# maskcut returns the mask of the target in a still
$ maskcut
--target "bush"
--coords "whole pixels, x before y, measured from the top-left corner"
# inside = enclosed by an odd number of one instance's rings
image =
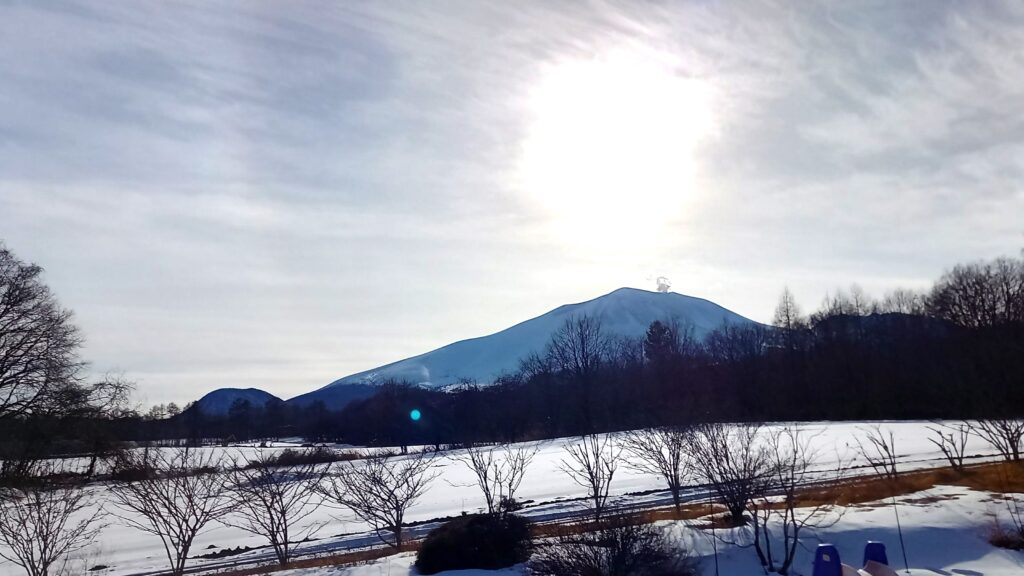
[[[1024,551],[1024,527],[1016,526],[1008,528],[1001,524],[997,519],[989,534],[988,541],[995,547],[1019,551]]]
[[[134,482],[151,479],[157,476],[158,470],[147,462],[143,463],[126,462],[120,459],[115,459],[110,471],[109,476],[111,480],[122,482]]]
[[[429,534],[422,544],[417,556],[416,566],[421,574],[433,574],[444,570],[467,569],[499,569],[526,561],[530,555],[530,522],[524,518],[510,515],[469,515],[450,520]]]
[[[287,448],[275,454],[268,455],[261,459],[248,462],[245,467],[249,469],[261,467],[298,466],[309,464],[318,464],[354,460],[359,458],[359,454],[338,452],[323,446],[304,450]]]
[[[581,531],[589,526],[570,527],[552,541],[541,546],[529,565],[530,573],[539,576],[694,576],[698,574],[696,563],[678,544],[670,541],[658,527],[642,523],[637,518],[620,516],[603,521],[595,531]]]
[[[1024,534],[1014,531],[1008,530],[1000,526],[998,526],[989,533],[989,543],[996,547],[1012,550],[1024,551]]]

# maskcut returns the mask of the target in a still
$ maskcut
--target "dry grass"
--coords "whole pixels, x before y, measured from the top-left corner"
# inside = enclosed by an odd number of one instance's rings
[[[1002,493],[1024,493],[1024,463],[1018,462],[999,462],[968,467],[963,475],[950,484],[967,487],[975,490]]]
[[[1024,550],[1024,532],[1010,530],[997,523],[993,527],[989,535],[988,540],[993,546],[1006,549],[1019,551]]]
[[[854,478],[823,487],[818,487],[801,492],[798,496],[798,506],[803,507],[831,504],[846,506],[876,502],[927,490],[937,485],[962,486],[976,490],[1001,493],[1010,492],[1024,492],[1024,464],[1000,462],[974,465],[966,468],[962,473],[949,468],[941,468],[901,473],[895,481],[881,477]],[[927,503],[917,498],[913,503]]]
[[[646,511],[641,514],[648,522],[653,522],[669,520],[690,520],[699,518],[714,514],[720,514],[727,510],[724,506],[716,504],[695,504],[682,506],[680,511],[676,511],[674,507],[660,508]]]
[[[682,506],[678,511],[673,507],[665,507],[627,512],[628,517],[635,518],[640,525],[669,520],[691,520],[701,518],[711,514],[723,512],[725,508],[719,505],[707,504],[693,504]],[[531,533],[534,538],[544,538],[596,531],[602,526],[598,523],[593,521],[576,521],[578,522],[536,524],[532,526]]]

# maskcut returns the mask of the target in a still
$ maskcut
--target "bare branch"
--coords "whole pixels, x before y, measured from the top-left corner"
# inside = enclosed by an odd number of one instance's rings
[[[323,522],[299,526],[319,508],[321,502],[317,497],[319,484],[324,474],[318,471],[318,464],[309,462],[280,466],[274,457],[258,450],[256,457],[239,467],[238,462],[228,474],[227,491],[232,511],[221,522],[267,539],[274,550],[277,561],[282,566],[286,566],[300,543],[311,537],[324,526]]]
[[[536,447],[521,445],[515,446],[503,444],[487,447],[471,446],[460,454],[453,456],[453,459],[461,462],[474,473],[477,485],[483,493],[489,515],[513,511],[516,507],[515,494],[524,477],[527,468],[538,451]]]
[[[737,526],[745,524],[744,514],[751,500],[765,492],[772,473],[770,454],[760,434],[761,426],[757,424],[743,424],[732,426],[713,423],[697,426],[690,435],[695,466],[700,478],[711,486],[721,502],[729,510],[732,523]]]
[[[52,573],[60,573],[72,554],[85,548],[92,544],[103,527],[104,512],[93,500],[90,494],[75,484],[50,484],[38,482],[26,487],[7,490],[0,495],[0,557],[22,567],[29,576],[47,576]]]
[[[218,472],[213,453],[183,448],[179,449],[142,450],[122,452],[115,457],[114,468],[123,476],[134,480],[113,483],[108,490],[119,511],[116,515],[127,525],[159,537],[162,543],[173,573],[179,575],[183,572],[192,543],[201,530],[212,521],[220,519],[231,510],[231,502],[225,498],[226,488],[224,476]]]
[[[321,490],[326,498],[351,510],[357,517],[371,526],[382,541],[400,550],[403,544],[403,527],[406,512],[423,494],[428,486],[439,474],[433,470],[434,464],[432,458],[427,452],[403,457],[396,457],[389,454],[367,455],[362,460],[343,463],[335,474],[327,476]],[[393,535],[393,541],[389,541],[384,535],[385,530]]]
[[[988,419],[977,421],[972,427],[972,431],[995,448],[1006,461],[1021,461],[1022,440],[1024,440],[1024,419]]]
[[[772,475],[767,492],[754,502],[759,511],[753,515],[758,521],[754,528],[761,533],[755,536],[755,545],[763,562],[769,570],[775,569],[772,547],[773,535],[769,529],[769,522],[775,519],[782,539],[782,556],[779,560],[778,574],[788,574],[794,560],[802,531],[806,528],[826,528],[834,525],[842,518],[842,508],[836,506],[834,499],[816,499],[814,503],[808,506],[799,507],[799,491],[813,480],[820,480],[820,473],[812,476],[814,463],[820,460],[818,452],[811,446],[816,435],[806,436],[797,428],[787,427],[768,435],[767,439]],[[840,460],[830,481],[837,482],[843,477],[844,466]]]
[[[899,474],[897,464],[898,459],[895,444],[894,435],[891,430],[885,432],[879,425],[869,429],[864,430],[865,434],[864,439],[857,438],[858,452],[877,474],[890,481],[897,481]]]
[[[970,424],[963,422],[955,427],[946,425],[927,428],[935,435],[928,440],[940,450],[954,470],[963,473],[966,447],[971,431]]]
[[[596,520],[601,520],[609,495],[610,485],[621,459],[622,449],[610,434],[602,435],[590,435],[583,438],[580,443],[567,445],[565,449],[569,457],[563,460],[560,467],[575,483],[588,490],[588,498],[590,499]]]
[[[681,490],[692,474],[693,460],[685,450],[690,438],[690,430],[680,427],[664,427],[633,431],[625,434],[622,439],[622,443],[629,456],[626,460],[627,466],[637,471],[660,476],[664,478],[671,493],[676,511],[681,507]]]
[[[67,406],[62,400],[66,393],[80,391],[82,361],[76,356],[82,340],[77,328],[73,325],[71,312],[61,307],[49,289],[41,280],[42,268],[21,261],[0,243],[0,419],[15,416],[66,410]]]

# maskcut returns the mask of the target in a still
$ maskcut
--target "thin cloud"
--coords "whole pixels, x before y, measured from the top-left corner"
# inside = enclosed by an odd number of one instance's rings
[[[564,302],[589,298],[625,284],[649,288],[652,271],[672,277],[676,290],[710,298],[755,319],[767,320],[781,287],[788,284],[810,309],[828,289],[858,281],[870,291],[924,283],[957,261],[1017,252],[1024,240],[1018,215],[1024,212],[1024,60],[1024,11],[1016,2],[853,5],[833,2],[672,2],[659,4],[482,2],[350,4],[308,2],[215,4],[199,1],[167,4],[65,2],[5,4],[0,10],[0,235],[16,253],[43,264],[60,299],[75,310],[97,371],[118,367],[135,376],[149,401],[186,401],[218,386],[255,385],[287,398],[342,376],[470,336],[489,333]],[[613,46],[658,58],[675,74],[709,84],[716,127],[695,153],[697,188],[668,232],[644,249],[614,251],[564,243],[521,182],[520,160],[530,121],[529,94],[552,62],[598,57]]]

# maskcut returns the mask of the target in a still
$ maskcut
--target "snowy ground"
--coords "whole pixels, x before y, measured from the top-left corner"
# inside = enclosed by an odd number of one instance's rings
[[[996,503],[986,501],[987,496],[956,488],[957,500],[942,501],[933,506],[903,506],[899,509],[907,515],[908,553],[912,566],[937,569],[926,574],[963,575],[1024,574],[1020,554],[997,551],[984,541],[993,520],[985,514],[998,510]],[[534,502],[523,512],[536,519],[554,518],[585,505],[576,499],[585,495],[585,490],[573,483],[559,468],[566,443],[576,441],[572,438],[538,443],[538,453],[517,496]],[[90,573],[99,576],[118,576],[162,571],[167,563],[157,538],[119,524],[113,516],[100,541],[78,560],[79,565],[110,567]],[[471,474],[462,464],[440,455],[438,461],[442,474],[408,515],[408,522],[425,521],[480,510],[484,502],[473,484]],[[858,560],[863,541],[869,538],[886,540],[894,519],[891,506],[876,509],[852,508],[836,526],[815,536],[841,544],[840,551]],[[840,462],[855,464],[856,438],[875,423],[814,423],[800,425],[814,439],[822,471],[832,469]],[[327,523],[315,542],[304,545],[305,554],[374,543],[374,537],[366,533],[368,528],[345,511],[321,507],[309,521]],[[883,428],[894,432],[902,470],[946,465],[940,453],[928,440],[930,422],[884,422]],[[614,503],[622,505],[666,499],[666,492],[630,497],[631,493],[661,490],[660,479],[623,468],[616,475],[612,490]],[[263,546],[265,542],[237,529],[217,524],[200,535],[193,548],[193,556],[226,548]],[[720,574],[762,574],[751,550],[724,550],[721,560],[729,565]],[[398,557],[374,564],[355,574],[402,574],[408,571],[409,558]],[[249,561],[268,554],[266,548],[216,561],[190,560],[190,566],[197,566]],[[980,460],[992,458],[992,449],[973,437],[967,452]],[[0,564],[0,576],[19,574],[19,568],[8,563]],[[710,554],[710,542],[694,542],[693,547],[702,555]],[[220,453],[249,452],[252,448],[209,448]],[[804,564],[797,567],[807,574],[811,552],[804,552]],[[818,540],[808,533],[806,547],[811,551]],[[96,487],[98,501],[105,501],[105,487]],[[699,532],[680,528],[680,538],[692,533],[699,539]],[[705,561],[706,574],[714,574],[713,562]],[[890,559],[896,558],[895,539],[890,545]],[[422,533],[432,528],[429,524],[418,529]]]
[[[840,523],[832,528],[809,535],[798,553],[793,572],[794,576],[811,575],[814,549],[820,541],[835,544],[844,563],[856,566],[860,563],[864,541],[877,540],[886,544],[891,565],[900,574],[916,576],[1018,576],[1024,573],[1024,554],[993,548],[985,539],[992,524],[991,512],[1000,509],[987,494],[956,487],[937,487],[932,490],[906,496],[898,501],[910,571],[904,570],[892,504],[886,503],[853,507],[847,509]],[[418,574],[413,567],[415,554],[403,554],[352,567],[284,571],[281,576],[402,576]],[[715,575],[715,561],[710,538],[703,532],[689,527],[683,522],[664,522],[663,527],[698,556],[703,575]],[[752,549],[719,543],[718,573],[724,576],[759,576],[764,574]],[[527,573],[521,566],[498,571],[473,570],[446,572],[452,575],[521,575]],[[921,500],[938,500],[926,504]]]

